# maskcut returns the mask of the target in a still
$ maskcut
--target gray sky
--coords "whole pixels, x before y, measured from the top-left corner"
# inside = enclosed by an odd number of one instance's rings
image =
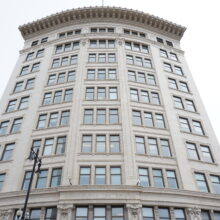
[[[198,89],[202,98],[218,139],[220,141],[220,88],[219,83],[220,81],[219,62],[220,42],[219,44],[220,34],[220,25],[219,0],[132,0],[104,0],[104,5],[131,8],[155,15],[182,25],[188,28],[181,42],[182,49],[186,52],[186,57]],[[18,51],[23,47],[23,40],[18,30],[18,26],[63,10],[87,6],[101,6],[102,0],[25,0],[1,0],[0,15],[0,26],[1,30],[0,39],[0,98],[2,95],[10,75],[14,67],[18,57]]]

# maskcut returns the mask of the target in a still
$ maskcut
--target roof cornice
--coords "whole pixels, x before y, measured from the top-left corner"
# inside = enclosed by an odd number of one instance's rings
[[[116,20],[120,23],[132,23],[137,25],[169,36],[179,40],[181,39],[186,29],[186,28],[153,15],[135,10],[115,7],[87,7],[83,8],[68,10],[57,13],[35,21],[30,23],[25,24],[19,27],[20,32],[25,40],[31,38],[39,32],[41,33],[45,33],[56,28],[61,27],[65,25],[72,24],[76,23],[77,24],[88,22],[92,22],[93,18],[95,20],[100,19],[100,21],[112,21]]]

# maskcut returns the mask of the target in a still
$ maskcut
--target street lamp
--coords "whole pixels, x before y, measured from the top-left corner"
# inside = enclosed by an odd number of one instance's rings
[[[22,211],[22,214],[20,218],[22,220],[26,220],[26,218],[27,216],[29,220],[29,214],[30,213],[26,213],[26,210],[27,206],[29,197],[31,189],[32,182],[34,174],[35,173],[40,173],[41,163],[42,162],[41,158],[38,157],[39,151],[39,150],[38,148],[36,152],[35,152],[33,148],[31,148],[30,154],[28,158],[30,160],[34,160],[33,168],[32,169],[30,181],[29,183],[27,192],[24,205],[23,211],[21,210],[19,210],[21,211],[16,213],[21,214]],[[36,171],[35,172],[36,166],[36,165],[38,166]],[[26,215],[28,214],[28,216]]]

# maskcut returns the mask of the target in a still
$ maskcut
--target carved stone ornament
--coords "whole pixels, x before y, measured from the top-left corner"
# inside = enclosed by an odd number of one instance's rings
[[[128,204],[127,206],[128,210],[132,216],[138,216],[139,211],[140,209],[140,205],[136,204]]]
[[[201,209],[200,209],[196,207],[192,208],[188,208],[187,213],[190,219],[193,220],[200,220],[200,217]]]
[[[69,211],[69,210],[73,208],[73,205],[67,205],[69,204],[65,205],[59,205],[58,208],[60,211],[61,216],[65,216],[68,215]]]
[[[0,219],[3,220],[7,220],[9,216],[12,212],[11,210],[0,210]]]

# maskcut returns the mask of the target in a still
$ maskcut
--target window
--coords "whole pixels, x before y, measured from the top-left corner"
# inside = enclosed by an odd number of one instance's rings
[[[90,167],[81,167],[80,170],[80,179],[79,184],[82,185],[86,185],[90,184]]]
[[[166,50],[164,50],[160,49],[160,56],[167,58],[168,58],[168,55]]]
[[[149,53],[149,50],[147,45],[142,45],[142,52],[147,53]]]
[[[177,189],[178,187],[176,175],[175,171],[171,170],[167,170],[166,172],[168,185],[169,188]]]
[[[54,139],[53,138],[49,138],[45,140],[44,147],[43,155],[45,156],[50,155],[52,154],[52,150],[54,142]]]
[[[14,119],[11,129],[11,133],[16,133],[20,131],[22,120],[24,118],[17,118],[19,119]]]
[[[16,84],[13,92],[15,93],[21,91],[22,89],[23,81],[21,82],[17,82]]]
[[[0,128],[0,135],[2,135],[6,134],[9,123],[9,121],[3,121],[2,123],[1,121]]]
[[[118,98],[117,95],[118,97],[117,92],[117,87],[110,87],[109,90],[109,99],[111,100],[115,100]]]
[[[106,54],[98,54],[98,62],[106,62]]]
[[[59,73],[57,81],[58,84],[66,82],[65,81],[65,73]]]
[[[61,61],[61,66],[65,66],[68,65],[69,58],[67,57],[63,57]]]
[[[202,135],[206,135],[205,134],[202,127],[201,122],[193,120],[192,122],[195,133]]]
[[[130,95],[131,101],[137,101],[138,103],[138,90],[136,89],[130,89]]]
[[[74,65],[77,64],[78,60],[78,56],[76,55],[72,55],[70,59],[70,65]]]
[[[214,211],[214,218],[215,220],[219,220],[220,218],[220,212],[218,211]]]
[[[41,43],[44,43],[48,41],[48,37],[45,37],[41,39]]]
[[[177,55],[174,53],[170,52],[170,58],[175,61],[178,61]]]
[[[154,220],[154,217],[153,208],[147,207],[143,207],[142,210],[143,220]]]
[[[119,135],[110,135],[110,152],[115,153],[120,152],[120,142]]]
[[[33,41],[31,45],[32,46],[34,46],[38,44],[38,40],[34,41]]]
[[[173,47],[173,43],[169,41],[166,41],[167,45]]]
[[[1,160],[4,161],[11,160],[12,156],[12,153],[14,149],[15,145],[15,143],[8,143],[10,144],[6,144],[3,152]]]
[[[34,85],[35,78],[31,78],[33,79],[28,79],[26,83],[25,89],[31,89],[35,86]]]
[[[58,137],[57,139],[56,150],[56,154],[63,154],[65,151],[66,141],[66,137],[64,136],[62,137]]]
[[[108,40],[108,48],[115,48],[115,41],[113,40]]]
[[[104,207],[94,207],[94,216],[93,220],[106,220],[106,208]]]
[[[146,59],[145,57],[144,62],[144,66],[148,68],[152,68],[152,63],[150,59]]]
[[[146,187],[148,187],[150,185],[149,182],[149,178],[148,169],[146,168],[139,168],[139,175],[140,185]]]
[[[40,220],[41,213],[41,209],[31,209],[30,220]]]
[[[20,73],[21,77],[23,75],[25,75],[29,73],[29,66],[25,66],[23,67],[22,68],[22,69]]]
[[[156,83],[155,76],[150,74],[147,74],[147,83],[150,85],[156,85]]]
[[[174,211],[175,219],[178,220],[185,220],[186,219],[184,211],[184,209],[179,208],[175,208]]]
[[[93,109],[85,109],[84,112],[84,124],[93,124]]]
[[[141,57],[135,57],[135,64],[139,66],[143,66],[143,61]]]
[[[75,34],[81,34],[81,29],[77,29],[76,31],[75,29]]]
[[[36,188],[41,188],[39,189],[46,188],[47,181],[48,171],[48,170],[41,170],[39,174],[38,172],[38,176],[36,184]]]
[[[145,146],[145,144],[144,137],[137,136],[135,137],[136,143],[136,149],[137,153],[144,154],[146,153]]]
[[[202,145],[200,146],[203,158],[204,161],[213,163],[214,162],[209,146],[203,145]]]
[[[58,54],[56,53],[61,53],[63,50],[63,45],[58,45],[57,44],[55,53]]]
[[[179,83],[180,87],[180,89],[181,91],[189,93],[189,89],[187,83],[185,82],[180,81]]]
[[[34,63],[32,66],[31,72],[34,72],[39,71],[40,65],[40,63]]]
[[[26,59],[26,61],[28,61],[34,58],[34,52],[30,52],[32,53],[28,53]]]
[[[154,92],[152,92],[151,95],[151,100],[152,104],[159,105],[160,105],[160,103],[159,94]]]
[[[150,155],[159,155],[158,149],[158,145],[157,140],[156,138],[148,138],[149,152]]]
[[[169,209],[167,208],[159,208],[159,214],[160,220],[170,220],[170,216]]]
[[[54,93],[54,97],[53,102],[54,104],[61,103],[62,97],[62,91],[57,91]]]
[[[36,153],[38,149],[40,149],[41,144],[41,140],[33,140],[32,147],[33,151]]]
[[[90,48],[96,48],[97,46],[97,40],[90,40]]]
[[[190,159],[199,160],[199,157],[196,146],[194,143],[190,143],[188,142],[186,143],[188,154]]]
[[[87,79],[90,80],[94,80],[95,78],[95,70],[93,69],[89,69],[87,72]]]
[[[64,50],[65,52],[73,50],[72,49],[72,44],[70,43],[66,43],[64,46]]]
[[[158,40],[156,41],[163,44],[163,39],[162,39],[158,37],[156,39]]]
[[[110,109],[109,112],[109,123],[112,124],[118,124],[119,122],[118,110],[116,109]]]
[[[62,169],[63,168],[53,168],[52,172],[51,179],[50,187],[56,187],[60,185],[61,183]]]
[[[112,207],[112,212],[111,210],[112,214],[111,212],[112,217],[111,220],[124,220],[124,212],[122,207]]]
[[[106,169],[103,167],[96,167],[95,170],[95,184],[106,184]]]
[[[92,150],[92,135],[83,135],[82,140],[82,152],[91,152]]]
[[[174,79],[168,78],[169,88],[176,89],[177,90],[178,89],[176,80]]]
[[[57,126],[58,116],[58,112],[54,112],[56,113],[50,113],[49,121],[48,126],[49,127],[56,127]]]
[[[30,182],[31,175],[31,171],[26,171],[25,173],[23,182],[22,186],[22,190],[27,190]]]
[[[122,184],[121,183],[121,168],[119,167],[112,167],[110,168],[111,174],[111,184],[116,185]]]
[[[98,79],[101,80],[105,80],[106,78],[106,70],[104,69],[98,69]]]
[[[165,63],[164,64],[164,70],[169,72],[173,72],[172,69],[171,64]]]
[[[67,89],[66,91],[65,89],[64,97],[64,101],[67,102],[71,102],[72,100],[73,93],[73,89]]]
[[[171,154],[171,153],[169,141],[166,139],[160,139],[161,150],[162,156],[169,157],[173,156]]]
[[[50,91],[49,93],[45,93],[44,96],[42,105],[43,103],[43,105],[47,105],[51,104],[52,94]]]
[[[165,128],[166,126],[165,125],[164,118],[162,114],[155,114],[156,126],[159,128]]]
[[[148,91],[141,90],[141,102],[145,103],[149,103],[149,95]]]
[[[175,66],[174,67],[175,73],[178,75],[182,75],[180,76],[184,75],[181,67]]]
[[[55,208],[47,208],[46,211],[45,220],[56,220],[57,218],[57,208],[53,207]]]
[[[75,81],[75,71],[69,71],[67,75],[67,82]]]
[[[76,220],[88,220],[88,208],[86,207],[77,207],[76,210]]]
[[[24,109],[28,107],[29,100],[29,96],[27,97],[22,97],[20,101],[19,107],[18,108],[19,110]]]
[[[99,100],[103,100],[106,99],[106,89],[103,87],[104,88],[100,87],[98,89],[97,99]]]
[[[153,176],[154,186],[159,188],[163,188],[164,186],[163,178],[162,174],[162,170],[158,169],[153,169],[152,172],[153,172]]]
[[[36,55],[36,59],[37,58],[43,57],[44,53],[44,49],[40,49],[42,50],[38,50]]]
[[[60,126],[64,126],[69,125],[69,123],[70,111],[62,111],[61,116],[60,122]]]
[[[214,193],[219,194],[220,194],[220,177],[219,176],[211,175],[210,174],[210,178],[211,180],[212,186]]]
[[[126,56],[126,63],[129,64],[134,64],[133,56],[127,55]]]
[[[109,69],[108,72],[108,79],[114,80],[117,79],[117,74],[115,69]]]
[[[179,97],[175,96],[173,96],[174,105],[176,108],[183,109],[184,107],[182,101],[183,100]]]
[[[92,63],[95,62],[96,62],[96,54],[89,54],[88,62],[91,62],[89,63],[93,62]]]
[[[106,136],[104,135],[97,135],[96,138],[96,152],[105,152],[106,150]]]
[[[179,117],[181,118],[179,118],[180,124],[180,126],[182,131],[191,132],[191,130],[188,119],[184,118]]]
[[[135,72],[131,71],[128,71],[128,80],[131,81],[136,81],[136,77]]]
[[[1,173],[0,176],[0,191],[3,189],[3,185],[5,180],[5,176],[6,174],[5,173]]]
[[[97,114],[96,123],[99,124],[105,124],[106,122],[106,110],[104,109],[97,109]]]
[[[153,117],[152,113],[146,112],[144,112],[144,125],[148,127],[153,127],[154,125],[153,121]]]
[[[7,112],[11,112],[15,110],[17,100],[16,99],[14,100],[9,101],[6,111]]]
[[[108,56],[108,62],[111,63],[116,62],[116,55],[113,53],[109,53]]]
[[[211,220],[211,218],[208,210],[201,210],[201,214],[202,220]]]
[[[47,114],[43,114],[39,116],[38,120],[37,129],[45,128],[46,126],[46,124]]]
[[[141,117],[141,112],[139,111],[134,111],[133,109],[132,113],[132,117],[133,125],[141,125],[142,124]]]
[[[106,48],[106,41],[104,40],[99,40],[99,48]]]
[[[54,59],[52,63],[52,68],[56,68],[59,67],[60,63],[60,59],[58,58],[59,59]]]
[[[142,83],[146,83],[146,81],[145,74],[141,72],[138,72],[138,82]]]
[[[209,192],[209,190],[205,175],[201,173],[195,173],[195,177],[199,191],[204,192]]]

